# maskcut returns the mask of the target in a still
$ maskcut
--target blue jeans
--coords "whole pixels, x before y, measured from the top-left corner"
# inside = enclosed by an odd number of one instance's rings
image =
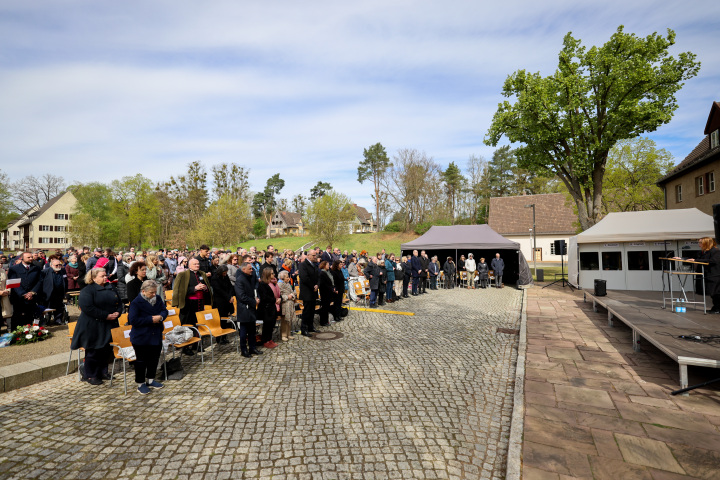
[[[418,293],[419,281],[419,277],[413,277],[412,280],[412,293],[413,295],[417,295]]]
[[[369,303],[370,305],[374,305],[376,304],[378,291],[377,289],[373,289],[375,290],[371,290]]]
[[[388,279],[386,289],[386,299],[389,300],[393,300],[394,294],[394,281],[389,281]]]

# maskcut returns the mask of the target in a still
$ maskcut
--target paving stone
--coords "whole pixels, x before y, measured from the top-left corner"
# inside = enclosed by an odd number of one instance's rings
[[[133,370],[128,372],[129,395],[123,395],[122,374],[116,375],[114,385],[90,386],[71,375],[0,394],[0,478],[153,478],[396,479],[505,478],[519,336],[497,333],[498,328],[518,329],[522,291],[507,289],[434,291],[387,306],[389,310],[414,311],[415,317],[352,310],[347,319],[320,330],[340,332],[344,337],[331,341],[315,341],[299,336],[249,360],[239,356],[231,345],[217,347],[214,363],[201,363],[199,357],[181,357],[186,375],[181,381],[167,381],[165,388],[142,397],[133,390]],[[9,460],[20,454],[23,462]]]
[[[678,463],[668,446],[663,442],[650,439],[617,433],[615,436],[618,446],[626,462],[660,469],[682,474],[686,473]]]

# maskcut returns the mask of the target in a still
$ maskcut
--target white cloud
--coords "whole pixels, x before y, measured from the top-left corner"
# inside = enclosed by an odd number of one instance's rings
[[[499,101],[502,82],[508,74],[519,68],[548,74],[554,70],[563,35],[570,31],[586,45],[603,44],[621,23],[639,36],[672,28],[677,32],[676,52],[693,50],[704,64],[700,74],[678,94],[680,106],[673,121],[651,136],[681,159],[699,141],[711,101],[715,100],[720,79],[720,55],[714,47],[720,9],[716,2],[671,3],[610,1],[599,5],[566,1],[542,2],[368,2],[349,4],[334,2],[166,2],[4,2],[0,7],[0,167],[16,178],[31,172],[59,172],[69,180],[107,180],[139,171],[157,181],[181,170],[188,161],[200,160],[208,165],[233,161],[250,167],[253,189],[261,189],[266,178],[279,171],[287,184],[282,196],[306,193],[319,180],[329,181],[359,203],[370,205],[369,188],[356,182],[355,169],[365,147],[380,141],[391,155],[400,147],[422,149],[445,165],[452,160],[463,166],[470,154],[492,155],[481,142]]]

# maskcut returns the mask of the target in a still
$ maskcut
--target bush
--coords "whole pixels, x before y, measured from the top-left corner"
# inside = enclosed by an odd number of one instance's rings
[[[264,238],[266,235],[266,231],[267,225],[263,218],[259,218],[254,221],[252,229],[253,235],[257,238]]]
[[[431,221],[426,222],[416,225],[415,229],[415,233],[419,235],[423,235],[425,233],[429,230],[431,226],[449,226],[452,224],[445,220],[437,220]]]
[[[403,230],[401,223],[399,221],[395,221],[390,223],[385,226],[384,231],[389,232],[402,232]]]

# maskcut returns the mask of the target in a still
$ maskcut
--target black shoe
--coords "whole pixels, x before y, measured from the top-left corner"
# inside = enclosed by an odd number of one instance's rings
[[[409,295],[403,295],[402,299],[403,298],[409,298]]]
[[[250,358],[252,357],[251,353],[244,351],[240,353],[242,354],[241,355],[246,358]]]
[[[307,337],[311,337],[312,335],[307,331],[303,331],[302,330],[301,335]]]
[[[103,382],[101,379],[89,378],[88,378],[87,382],[92,385],[98,386],[103,384]]]
[[[185,348],[182,352],[183,354],[189,356],[193,356],[195,355],[195,351],[191,349]]]
[[[102,380],[111,380],[112,377],[111,377],[109,373],[105,372],[103,372],[102,375]]]
[[[250,351],[251,354],[256,355],[262,355],[262,352],[258,351],[260,350],[254,349]]]

